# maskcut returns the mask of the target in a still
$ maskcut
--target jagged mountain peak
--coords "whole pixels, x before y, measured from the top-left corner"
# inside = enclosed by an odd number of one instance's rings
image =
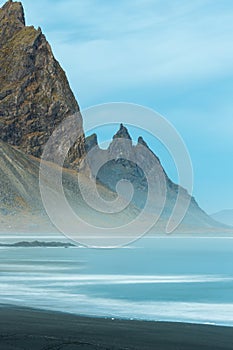
[[[149,150],[149,147],[147,143],[145,141],[141,135],[139,138],[138,136],[138,144],[142,145],[148,148]]]
[[[99,145],[98,144],[97,134],[95,133],[87,137],[86,138],[85,142],[86,148],[87,153],[89,151],[95,147]]]
[[[119,130],[117,132],[113,137],[113,139],[122,138],[129,139],[127,140],[132,140],[127,128],[121,123],[120,126]]]
[[[1,46],[5,44],[8,40],[12,39],[15,34],[25,27],[25,21],[24,10],[22,4],[19,2],[15,2],[9,1],[4,4],[2,8],[0,8],[0,40]]]
[[[17,25],[21,24],[21,26],[25,26],[25,18],[23,6],[21,2],[19,2],[7,1],[2,7],[0,10],[0,15],[1,21],[3,18],[8,21],[8,25],[15,23],[19,24]]]
[[[2,7],[1,10],[1,17],[5,16],[4,17],[9,19],[12,21],[18,22],[18,21],[25,26],[25,19],[23,6],[21,2],[16,2],[8,0]]]

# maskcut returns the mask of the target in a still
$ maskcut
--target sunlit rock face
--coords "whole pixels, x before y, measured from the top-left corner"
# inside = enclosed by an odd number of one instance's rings
[[[41,157],[45,144],[56,127],[69,116],[76,113],[77,117],[77,123],[76,127],[80,135],[73,146],[70,151],[65,165],[70,165],[78,163],[80,158],[85,154],[85,140],[82,125],[82,118],[80,113],[78,104],[71,90],[64,71],[54,57],[50,46],[40,28],[36,29],[32,26],[25,26],[24,11],[21,3],[9,1],[0,9],[0,137],[3,141],[15,146],[22,150],[26,153],[37,157]],[[70,131],[73,132],[71,124]]]

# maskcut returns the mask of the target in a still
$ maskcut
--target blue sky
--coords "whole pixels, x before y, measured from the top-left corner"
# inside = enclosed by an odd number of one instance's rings
[[[72,88],[82,109],[103,102],[121,101],[141,104],[154,109],[168,119],[177,129],[182,136],[189,150],[192,159],[194,171],[194,195],[203,209],[210,213],[226,208],[233,208],[233,167],[232,163],[233,137],[233,0],[227,0],[120,0],[116,1],[98,0],[23,0],[27,24],[41,27],[52,47],[55,55],[67,73]],[[169,175],[169,164],[159,155]],[[150,144],[157,154],[156,145]]]

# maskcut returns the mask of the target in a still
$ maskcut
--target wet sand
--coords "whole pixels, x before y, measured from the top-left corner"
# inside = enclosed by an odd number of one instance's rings
[[[120,349],[124,350],[129,349],[141,350],[145,349],[172,350],[216,350],[233,349],[233,327],[226,327],[203,325],[180,323],[117,320],[84,317],[68,314],[24,308],[8,306],[0,306],[0,350],[47,350],[102,349]]]

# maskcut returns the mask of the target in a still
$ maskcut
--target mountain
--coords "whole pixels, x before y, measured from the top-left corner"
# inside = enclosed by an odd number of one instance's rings
[[[223,210],[213,214],[211,216],[213,219],[226,225],[228,225],[233,226],[233,209],[229,209],[227,210]]]
[[[51,48],[40,28],[36,29],[32,26],[26,26],[23,5],[19,2],[8,1],[0,10],[0,139],[12,145],[16,146],[27,154],[40,158],[45,144],[56,127],[69,116],[76,113],[78,122],[77,126],[81,135],[72,148],[69,153],[66,165],[76,164],[85,152],[85,142],[84,133],[82,127],[82,118],[80,113],[78,104],[71,90],[67,79],[65,73],[53,55]]]
[[[78,228],[73,226],[72,216],[66,217],[63,208],[57,199],[60,195],[56,187],[60,169],[51,151],[45,162],[40,159],[46,143],[57,126],[67,121],[67,129],[62,129],[57,142],[52,147],[59,152],[70,142],[66,135],[73,135],[78,129],[80,136],[70,150],[64,164],[66,168],[62,170],[62,180],[66,199],[73,209],[84,221],[91,222],[94,227],[118,227],[136,218],[143,208],[145,212],[145,218],[137,221],[138,233],[142,223],[149,221],[158,214],[163,200],[165,205],[157,225],[152,228],[152,232],[164,232],[166,224],[172,213],[178,193],[180,194],[179,210],[190,201],[187,213],[177,230],[181,232],[195,232],[217,230],[224,227],[208,216],[198,205],[194,198],[189,195],[187,191],[171,181],[162,166],[157,156],[151,151],[143,138],[139,137],[135,146],[126,127],[122,124],[106,150],[99,148],[96,134],[85,138],[82,118],[78,104],[71,90],[64,72],[54,57],[50,46],[40,28],[36,29],[32,26],[26,26],[22,3],[9,1],[0,10],[0,178],[0,220],[1,230],[30,232],[34,230],[50,232],[56,231],[47,215],[42,202],[39,185],[39,174],[40,164],[46,168],[49,175],[45,182],[51,205],[59,215],[59,219],[68,222],[71,231]],[[156,199],[147,207],[147,202],[150,184],[153,184],[152,197]],[[117,212],[112,211],[111,202],[119,204]],[[97,180],[97,192],[92,186],[95,176]],[[75,114],[75,125],[70,122],[70,117]],[[117,198],[116,189],[120,189],[119,201]],[[132,194],[129,188],[127,181],[131,183]],[[103,196],[107,204],[100,200]],[[147,179],[144,172],[150,173]]]
[[[112,139],[112,141],[107,149],[101,149],[98,145],[97,135],[94,134],[86,138],[87,156],[87,161],[92,173],[98,181],[112,191],[116,191],[117,183],[123,179],[130,182],[133,187],[133,194],[131,203],[140,210],[145,209],[146,203],[148,196],[148,179],[154,186],[153,195],[156,200],[152,200],[150,207],[146,209],[154,216],[160,208],[160,200],[162,203],[164,193],[166,197],[164,207],[159,222],[159,227],[165,229],[164,225],[168,222],[173,210],[177,197],[179,191],[181,195],[180,202],[181,207],[186,201],[190,201],[187,212],[178,230],[185,231],[197,231],[201,229],[207,230],[224,226],[217,222],[203,211],[199,206],[194,198],[190,196],[186,190],[171,181],[163,168],[159,159],[150,149],[142,137],[139,137],[136,145],[134,145],[128,130],[122,123],[119,129]],[[154,169],[152,174],[146,179],[145,172],[149,174],[152,168]],[[125,195],[127,200],[129,191],[126,188]],[[121,194],[124,196],[124,188]],[[116,158],[116,154],[121,156]],[[99,164],[104,164],[100,167],[99,168]],[[95,151],[91,152],[92,148]]]

